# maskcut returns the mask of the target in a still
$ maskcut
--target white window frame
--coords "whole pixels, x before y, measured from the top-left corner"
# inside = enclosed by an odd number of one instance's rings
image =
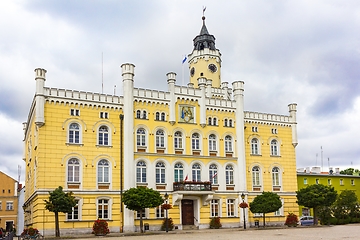
[[[143,128],[139,128],[138,130],[137,128],[136,135],[136,145],[142,147],[146,147],[146,143],[147,131]]]
[[[215,164],[211,164],[209,167],[209,178],[211,183],[214,184],[218,184],[218,166]]]
[[[233,185],[234,183],[234,169],[233,165],[229,164],[227,165],[226,165],[225,169],[225,173],[226,179],[225,177],[226,183],[226,185]]]
[[[216,150],[217,152],[217,136],[214,134],[210,134],[209,137],[208,141],[209,143],[209,151],[215,152]]]
[[[177,162],[176,164],[175,162],[174,169],[174,182],[180,182],[184,180],[184,167],[182,163]]]
[[[233,148],[232,144],[233,146],[232,141],[232,137],[230,135],[226,135],[228,136],[225,136],[225,142],[224,140],[225,144],[225,152],[233,152]]]
[[[160,161],[156,163],[155,170],[155,175],[156,183],[159,184],[165,184],[166,178],[166,167],[164,163],[165,162]]]
[[[6,204],[6,211],[10,211],[14,210],[14,205],[13,201],[7,201]]]
[[[109,117],[109,113],[107,112],[100,112],[99,115],[100,118],[104,119],[108,119]]]
[[[158,129],[155,134],[155,140],[156,148],[165,148],[165,131],[162,129]]]
[[[82,131],[81,124],[80,124],[77,122],[71,122],[68,126],[68,135],[67,140],[68,144],[81,144],[82,142]],[[79,128],[72,129],[72,126],[76,126],[75,125]],[[77,142],[76,137],[78,137],[78,141]]]
[[[67,162],[67,183],[80,183],[81,181],[81,163],[80,159],[73,157],[74,158],[70,158]],[[72,161],[72,163],[69,162]],[[74,162],[77,161],[77,163]],[[71,166],[71,170],[70,168]]]
[[[281,187],[282,183],[281,185],[281,171],[279,167],[273,167],[272,170],[272,183],[273,187]],[[275,171],[276,170],[278,171]]]
[[[236,217],[236,200],[231,198],[232,199],[226,199],[226,209],[227,217]]]
[[[198,163],[196,163],[192,165],[192,181],[199,182],[201,181],[201,165]]]
[[[259,139],[255,138],[252,138],[251,141],[251,154],[255,155],[259,155],[260,151],[258,150],[260,149],[259,146]]]
[[[106,159],[102,159],[98,161],[97,166],[97,182],[98,184],[102,184],[107,183],[105,184],[110,184],[111,180],[111,166],[110,162]],[[107,163],[107,165],[103,164],[106,163]]]
[[[258,166],[253,166],[252,169],[252,181],[253,187],[259,187],[263,186],[261,184],[261,168]]]
[[[145,161],[141,160],[142,161],[138,161],[136,165],[136,183],[147,183],[147,165]]]
[[[220,208],[221,204],[220,206],[220,199],[212,199],[210,202],[210,217],[221,217],[220,214],[221,213]]]
[[[66,221],[77,221],[81,220],[81,212],[82,200],[77,198],[75,199],[76,203],[77,204],[73,207],[72,208],[72,212],[70,213],[65,214],[67,215],[66,217]],[[75,217],[75,210],[77,210],[77,218],[73,218]]]
[[[201,144],[201,137],[199,133],[193,133],[191,137],[191,146],[192,150],[198,151],[202,148],[200,148]]]
[[[98,141],[97,141],[99,146],[111,146],[111,131],[109,127],[110,126],[104,125],[100,125],[98,129]]]
[[[176,131],[174,134],[174,148],[177,149],[183,149],[183,133],[180,131]]]
[[[272,139],[270,144],[271,146],[270,145],[271,149],[271,156],[280,156],[280,150],[279,143],[276,139]]]
[[[76,109],[72,108],[71,110],[70,108],[70,115],[73,116],[80,116],[80,109]]]
[[[274,216],[284,216],[284,199],[280,198],[282,199],[280,199],[282,204],[281,208],[280,208],[276,211],[274,212]]]
[[[107,197],[98,197],[96,201],[96,215],[98,219],[111,220],[112,216],[111,214],[112,214],[111,208],[112,204],[112,199]],[[104,217],[105,211],[105,206],[107,206],[107,217]],[[102,209],[101,217],[99,214],[100,208],[102,208],[101,211]],[[107,203],[98,203],[101,201],[107,201]]]
[[[162,209],[161,205],[155,208],[155,215],[157,219],[162,219],[166,217],[165,215],[165,211],[166,210]]]

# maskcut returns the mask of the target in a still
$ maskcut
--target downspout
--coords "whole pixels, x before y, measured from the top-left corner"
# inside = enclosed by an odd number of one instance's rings
[[[124,115],[122,114],[119,115],[120,119],[120,199],[120,208],[121,218],[120,233],[124,232],[123,231],[124,224],[123,217],[124,219],[123,208],[122,194],[123,192],[123,123]]]

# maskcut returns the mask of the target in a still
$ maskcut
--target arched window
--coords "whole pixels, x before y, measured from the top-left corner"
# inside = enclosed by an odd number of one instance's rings
[[[255,155],[259,154],[259,142],[257,138],[253,138],[251,141],[251,154],[254,154]]]
[[[193,133],[192,136],[192,150],[200,150],[200,137],[198,133]]]
[[[158,112],[156,112],[156,120],[158,120],[159,122],[160,118],[160,113]]]
[[[71,123],[69,127],[69,134],[68,138],[69,136],[68,142],[71,143],[80,143],[80,128],[79,124],[75,123]]]
[[[216,151],[216,138],[215,134],[211,134],[209,137],[209,150],[212,151]]]
[[[102,126],[99,128],[98,137],[98,144],[101,145],[105,145],[105,146],[109,145],[109,131],[107,126]]]
[[[140,127],[137,131],[137,146],[146,146],[146,133],[145,129],[141,128]]]
[[[146,163],[144,161],[140,161],[137,163],[136,170],[136,179],[137,183],[146,183]]]
[[[232,137],[228,135],[225,137],[225,151],[227,152],[231,152],[233,151],[232,144]]]
[[[147,112],[145,111],[143,111],[143,116],[142,117],[143,119],[147,119]]]
[[[165,121],[165,113],[161,113],[161,121]]]
[[[202,181],[201,180],[201,168],[200,164],[194,164],[192,167],[192,180],[198,182]]]
[[[110,166],[108,161],[104,159],[103,159],[98,162],[98,183],[107,183],[111,182],[109,180],[110,169],[109,165]]]
[[[252,180],[253,186],[261,186],[260,183],[260,168],[258,166],[254,166],[252,169]]]
[[[209,178],[211,183],[214,184],[218,184],[218,175],[217,177],[218,172],[217,165],[215,164],[211,164],[209,168]]]
[[[213,125],[216,126],[217,126],[217,118],[213,118]]]
[[[183,148],[182,143],[183,139],[182,138],[182,133],[180,131],[176,131],[178,132],[175,132],[174,137],[174,145],[175,149],[181,149]]]
[[[139,119],[141,118],[141,112],[142,111],[138,110],[136,112],[136,118]]]
[[[229,164],[229,165],[226,166],[225,170],[226,180],[226,184],[234,184],[234,173],[233,166]]]
[[[233,120],[229,119],[229,127],[232,127],[233,123],[232,125],[232,121]]]
[[[272,170],[272,183],[275,188],[275,186],[279,186],[281,185],[280,182],[280,169],[278,167],[274,167]]]
[[[157,130],[156,133],[156,147],[164,148],[165,144],[165,135],[163,130]]]
[[[79,160],[75,158],[71,158],[68,162],[68,182],[72,182],[79,183],[80,181],[80,162]]]
[[[274,156],[279,156],[279,150],[278,143],[274,138],[271,142],[271,155]]]
[[[184,180],[183,171],[183,165],[180,163],[176,163],[174,167],[174,182],[179,182]]]
[[[227,127],[228,125],[228,119],[224,119],[224,126]]]
[[[156,169],[155,167],[156,173],[156,183],[165,183],[165,164],[162,162],[158,162],[156,165]]]
[[[210,116],[208,119],[208,125],[212,125],[212,118]]]

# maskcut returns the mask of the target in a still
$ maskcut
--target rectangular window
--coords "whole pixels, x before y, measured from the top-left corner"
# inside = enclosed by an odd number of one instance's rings
[[[218,199],[215,199],[211,200],[210,210],[211,210],[210,216],[213,217],[218,217],[219,215],[219,201]]]
[[[80,114],[80,110],[78,109],[70,109],[70,115],[73,116],[79,116]]]
[[[160,208],[162,207],[160,206],[156,208],[156,218],[165,218],[165,213],[164,209]]]
[[[79,205],[79,200],[74,200],[76,201],[76,205],[72,208],[72,212],[67,214],[67,220],[79,220],[79,208],[78,203]]]
[[[2,202],[0,200],[0,212],[2,209]]]
[[[165,168],[156,168],[156,183],[165,183]]]
[[[145,219],[146,217],[146,209],[142,209],[142,218]],[[140,211],[136,211],[136,218],[139,219],[140,219]]]
[[[331,185],[331,179],[328,179],[328,185]]]
[[[343,185],[343,179],[340,179],[340,185]]]
[[[13,210],[13,202],[6,202],[6,210]]]
[[[254,127],[253,125],[252,130],[252,132],[258,132],[258,127]]]
[[[316,179],[315,182],[317,184],[319,184],[319,179]]]
[[[235,200],[233,199],[227,199],[227,216],[230,217],[234,217],[235,215]]]
[[[109,200],[107,199],[99,199],[98,202],[98,218],[103,219],[109,219]]]
[[[100,118],[108,119],[109,118],[108,115],[109,115],[108,112],[100,112]]]
[[[355,184],[354,179],[351,179],[350,181],[352,186],[356,185]]]
[[[274,215],[277,216],[283,216],[284,214],[284,208],[283,207],[284,203],[284,199],[281,199],[282,205],[281,209],[280,207],[277,211],[275,211]]]
[[[308,184],[307,179],[308,178],[304,178],[303,180],[305,186],[306,185]]]

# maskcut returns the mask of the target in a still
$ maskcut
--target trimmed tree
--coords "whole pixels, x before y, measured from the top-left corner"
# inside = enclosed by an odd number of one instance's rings
[[[145,208],[153,208],[158,206],[162,204],[164,201],[162,197],[159,192],[154,190],[150,188],[143,187],[139,187],[137,188],[131,188],[125,191],[122,195],[122,201],[129,210],[131,210],[139,212],[140,216],[140,229],[142,233],[144,232],[143,227],[143,222],[142,215]]]
[[[297,195],[297,203],[302,206],[308,207],[309,208],[313,208],[314,216],[314,225],[317,224],[317,211],[319,207],[328,207],[332,205],[335,201],[337,196],[337,193],[334,187],[327,186],[320,184],[315,184],[313,185],[309,185],[305,188],[303,188],[298,191],[296,191]]]
[[[334,204],[334,216],[338,219],[340,219],[349,218],[355,214],[353,213],[357,210],[358,199],[354,191],[348,190],[343,190],[338,196]]]
[[[76,206],[76,202],[74,197],[72,196],[72,192],[66,193],[64,192],[62,187],[60,186],[50,193],[49,191],[49,200],[44,200],[45,202],[45,209],[49,210],[50,212],[54,212],[55,216],[55,235],[56,237],[60,237],[59,223],[59,217],[58,219],[59,212],[66,213],[70,213],[72,212],[72,208]]]
[[[253,213],[259,213],[263,214],[263,227],[265,227],[265,214],[268,213],[277,211],[278,209],[282,207],[282,203],[279,196],[275,193],[271,192],[264,192],[256,197],[255,197],[253,201],[250,204],[250,211]]]

